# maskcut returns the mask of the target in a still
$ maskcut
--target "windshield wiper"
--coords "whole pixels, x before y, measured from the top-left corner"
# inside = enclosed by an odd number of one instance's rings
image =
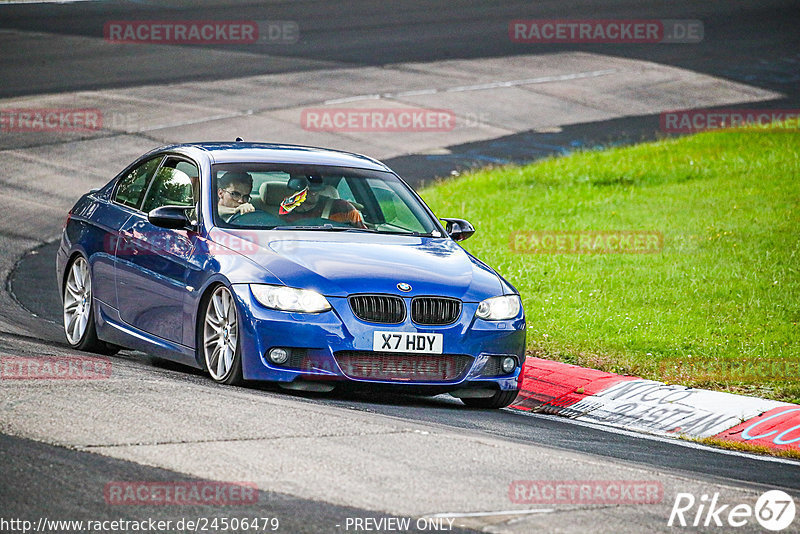
[[[433,237],[431,233],[426,233],[414,231],[404,231],[378,230],[370,228],[362,228],[346,226],[335,226],[328,223],[323,225],[284,225],[271,228],[269,230],[310,230],[323,231],[346,232],[362,232],[389,235],[393,235],[419,237]]]
[[[426,233],[415,231],[401,231],[379,230],[375,230],[376,233],[382,234],[403,236],[422,237],[433,237],[432,233]]]
[[[269,229],[276,230],[308,230],[331,231],[350,231],[373,232],[375,230],[358,228],[346,226],[334,226],[330,224],[325,224],[323,225],[291,225],[277,226]]]

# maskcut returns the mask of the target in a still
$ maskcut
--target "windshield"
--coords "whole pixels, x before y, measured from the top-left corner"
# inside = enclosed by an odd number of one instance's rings
[[[219,164],[212,167],[213,209],[216,224],[223,227],[238,227],[252,229],[354,231],[400,234],[442,236],[442,232],[426,208],[408,187],[392,173],[339,167],[279,164]]]

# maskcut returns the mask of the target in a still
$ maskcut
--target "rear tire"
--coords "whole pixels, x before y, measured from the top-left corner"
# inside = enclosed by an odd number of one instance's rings
[[[204,302],[202,319],[198,329],[198,348],[201,352],[206,369],[213,380],[219,383],[229,385],[240,385],[243,381],[241,355],[236,308],[232,294],[225,286],[219,285],[212,292],[209,298]]]
[[[93,296],[90,270],[87,260],[82,256],[78,256],[69,264],[62,295],[63,317],[65,335],[69,344],[73,349],[107,355],[115,354],[120,349],[113,345],[108,344],[98,339],[95,325]]]
[[[480,398],[461,398],[462,402],[467,406],[472,408],[493,409],[497,409],[506,407],[512,403],[516,398],[519,392],[519,389],[505,391],[501,390],[496,392],[492,397]]]

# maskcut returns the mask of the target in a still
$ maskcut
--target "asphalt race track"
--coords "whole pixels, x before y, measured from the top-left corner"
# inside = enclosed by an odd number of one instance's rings
[[[707,106],[741,105],[777,109],[800,109],[800,8],[793,1],[689,2],[610,2],[600,8],[589,2],[327,2],[180,1],[168,5],[143,1],[0,5],[0,107],[101,107],[137,121],[84,135],[0,131],[0,276],[0,357],[77,354],[64,343],[54,269],[55,243],[68,208],[86,189],[105,183],[134,157],[169,140],[226,139],[238,131],[255,131],[256,140],[318,143],[363,152],[383,159],[414,185],[476,165],[528,161],[582,147],[626,143],[657,137],[659,112],[692,100]],[[0,532],[13,532],[3,518],[96,520],[279,517],[279,532],[356,532],[352,518],[411,518],[418,531],[431,531],[442,513],[453,519],[453,531],[516,532],[674,532],[667,523],[676,493],[719,494],[722,503],[754,503],[763,491],[778,488],[800,498],[800,462],[711,449],[692,443],[606,429],[545,415],[468,409],[450,397],[419,398],[367,390],[329,395],[291,394],[270,386],[220,387],[196,371],[126,350],[111,358],[112,378],[100,381],[0,381]],[[480,104],[491,110],[478,126],[419,140],[408,134],[396,137],[319,136],[274,128],[302,106],[391,90],[394,83],[403,90],[437,87],[432,104],[450,105],[465,117],[480,116]],[[603,44],[537,45],[514,43],[508,37],[509,20],[532,19],[701,19],[704,39],[694,44]],[[111,45],[102,39],[107,20],[294,20],[301,30],[298,42],[262,45]],[[508,490],[514,480],[652,480],[664,485],[663,502],[651,505],[542,505],[512,501]],[[114,481],[205,481],[249,481],[257,486],[256,502],[235,506],[118,506],[104,498],[104,488]],[[593,81],[537,90],[544,105],[512,125],[503,113],[531,94],[490,89],[490,98],[447,90],[474,77],[488,83],[540,76],[524,70],[531,60],[566,80],[590,72],[610,72]],[[638,107],[612,100],[622,90]],[[252,96],[255,80],[270,97]],[[569,89],[569,105],[554,100]],[[756,523],[735,530],[761,532]],[[800,532],[800,519],[783,532]],[[719,532],[713,527],[680,530]]]

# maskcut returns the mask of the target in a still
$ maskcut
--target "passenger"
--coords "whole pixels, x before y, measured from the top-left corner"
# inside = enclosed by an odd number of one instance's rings
[[[351,203],[345,200],[332,198],[321,193],[326,186],[320,176],[312,175],[307,176],[299,175],[293,175],[287,183],[289,189],[296,192],[283,200],[279,210],[279,215],[288,222],[292,222],[303,219],[327,219],[334,222],[346,223],[359,228],[367,228],[360,213]]]
[[[226,222],[231,219],[234,215],[249,213],[255,211],[255,207],[250,202],[253,183],[253,179],[251,175],[245,172],[233,171],[229,171],[222,175],[218,180],[218,213]]]

